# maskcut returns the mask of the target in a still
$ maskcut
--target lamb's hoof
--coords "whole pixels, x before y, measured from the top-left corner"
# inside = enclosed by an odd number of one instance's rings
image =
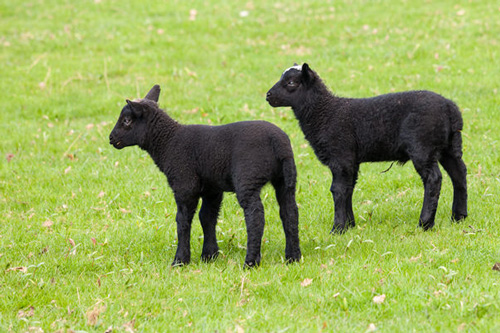
[[[245,269],[252,269],[259,266],[260,265],[260,261],[248,261],[246,259],[243,267]]]
[[[219,254],[218,250],[214,253],[210,253],[206,254],[202,253],[201,258],[202,261],[207,263],[212,261],[216,260]]]
[[[301,260],[302,255],[299,247],[297,247],[292,250],[290,250],[286,249],[285,254],[286,263],[289,264],[289,263],[298,262]]]
[[[297,256],[292,256],[290,257],[286,256],[286,264],[291,264],[297,262],[299,262],[301,259],[301,255]]]
[[[425,222],[419,221],[419,227],[420,227],[424,230],[422,231],[427,231],[433,228],[434,224],[434,221],[429,221]]]
[[[347,230],[349,228],[344,225],[334,225],[330,233],[333,234],[344,234]]]
[[[178,258],[175,258],[171,265],[173,267],[181,267],[186,265],[189,264],[189,260],[182,260]]]
[[[452,221],[455,222],[462,222],[467,216],[467,214],[452,214]]]

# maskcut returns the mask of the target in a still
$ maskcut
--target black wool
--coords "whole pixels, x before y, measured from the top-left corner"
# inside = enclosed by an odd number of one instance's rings
[[[387,94],[369,98],[343,98],[333,95],[318,76],[306,63],[301,66],[296,65],[286,70],[278,82],[267,92],[267,101],[274,107],[291,106],[301,128],[319,160],[331,169],[333,177],[331,190],[335,204],[335,217],[332,232],[342,232],[354,224],[354,216],[352,208],[352,197],[358,174],[360,163],[367,162],[392,161],[404,163],[410,160],[421,177],[425,188],[423,205],[418,225],[426,230],[433,227],[439,198],[442,178],[438,163],[442,165],[452,180],[454,191],[452,210],[452,218],[459,221],[467,216],[467,200],[466,167],[462,159],[462,143],[461,132],[463,125],[461,113],[454,102],[430,91],[412,91]]]
[[[158,167],[166,176],[169,184],[173,191],[177,207],[176,220],[177,224],[178,244],[173,266],[190,263],[190,233],[192,220],[200,197],[203,201],[199,214],[204,236],[201,260],[208,261],[217,257],[219,250],[216,237],[216,224],[224,192],[234,192],[244,212],[248,238],[245,266],[259,265],[261,258],[261,244],[264,227],[264,211],[260,198],[261,188],[270,181],[275,189],[286,240],[285,257],[287,261],[298,261],[301,257],[298,233],[298,211],[295,199],[296,171],[292,150],[288,136],[275,125],[262,121],[247,121],[218,126],[192,125],[181,125],[159,108],[157,104],[161,88],[156,84],[143,100],[127,102],[110,136],[110,143],[117,149],[137,145],[148,152]]]

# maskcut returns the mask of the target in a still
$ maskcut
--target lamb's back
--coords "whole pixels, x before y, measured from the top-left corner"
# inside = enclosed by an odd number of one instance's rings
[[[334,146],[331,150],[338,146],[341,151],[343,146],[356,151],[356,159],[360,162],[394,160],[404,161],[408,160],[403,140],[401,138],[411,132],[417,132],[420,137],[432,138],[440,142],[445,142],[448,131],[441,130],[450,128],[450,112],[456,112],[454,103],[438,94],[428,91],[408,91],[386,94],[368,98],[336,98],[332,104],[328,119],[328,137]]]

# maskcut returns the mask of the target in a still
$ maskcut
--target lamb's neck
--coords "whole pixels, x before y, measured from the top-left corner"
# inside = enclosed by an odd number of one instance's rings
[[[174,120],[161,110],[160,110],[151,116],[148,123],[148,131],[145,140],[145,144],[141,148],[147,151],[158,167],[163,171],[169,166],[167,166],[169,159],[164,158],[172,155],[168,152],[171,148],[171,144],[181,125]]]
[[[314,94],[300,105],[292,108],[301,128],[303,131],[307,139],[313,137],[320,129],[318,125],[328,123],[327,119],[330,118],[335,111],[336,107],[335,106],[339,99],[339,98],[328,92],[329,93]]]

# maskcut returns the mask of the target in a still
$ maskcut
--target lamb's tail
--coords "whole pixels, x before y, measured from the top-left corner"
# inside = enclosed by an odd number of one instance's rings
[[[284,132],[283,135],[284,136],[274,137],[272,141],[272,145],[274,152],[275,156],[277,157],[281,164],[282,171],[284,183],[287,188],[291,188],[295,189],[296,186],[297,172],[289,138]]]
[[[462,157],[462,137],[461,133],[463,128],[463,121],[461,113],[458,107],[455,103],[450,101],[448,106],[449,116],[451,126],[450,141],[450,153],[454,156],[460,158]]]

